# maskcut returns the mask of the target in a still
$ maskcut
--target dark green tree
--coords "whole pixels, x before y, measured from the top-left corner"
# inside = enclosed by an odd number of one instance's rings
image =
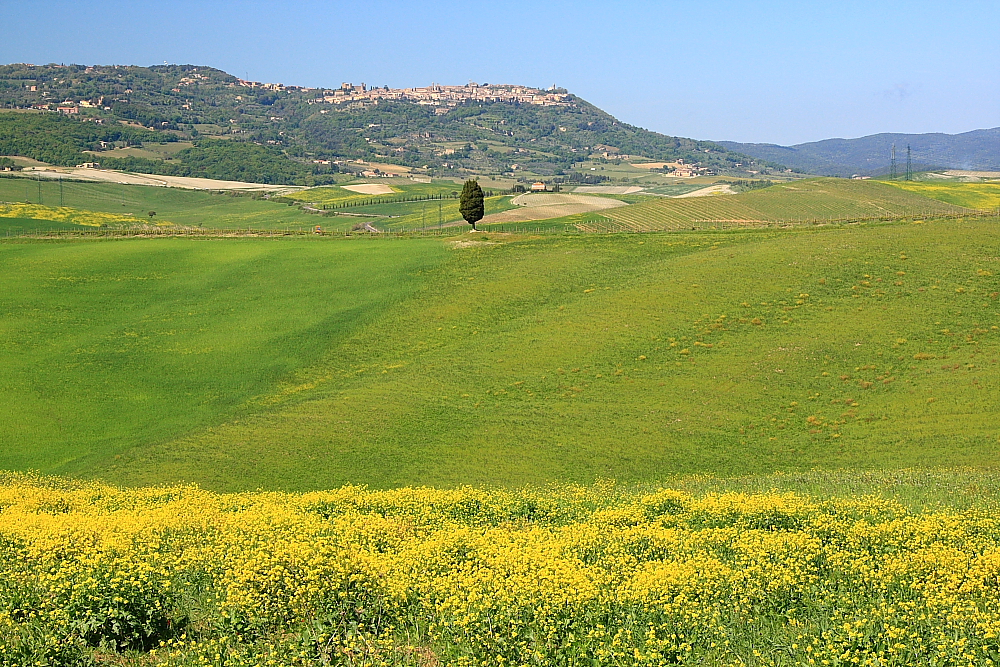
[[[476,230],[476,223],[484,217],[484,194],[477,180],[471,179],[465,182],[460,197],[460,203],[459,210],[463,218]]]

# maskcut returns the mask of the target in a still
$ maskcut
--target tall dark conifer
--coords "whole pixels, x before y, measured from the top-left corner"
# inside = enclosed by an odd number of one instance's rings
[[[459,209],[463,218],[476,230],[476,223],[484,217],[484,195],[483,191],[476,180],[470,179],[465,182],[460,197],[460,205]]]

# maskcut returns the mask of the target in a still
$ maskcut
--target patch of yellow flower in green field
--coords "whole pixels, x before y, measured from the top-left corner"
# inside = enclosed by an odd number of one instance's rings
[[[696,665],[989,665],[1000,659],[1000,517],[983,510],[909,510],[894,501],[870,498],[819,500],[790,493],[625,492],[609,484],[535,491],[402,489],[381,492],[349,487],[329,492],[214,494],[190,486],[121,490],[99,484],[8,474],[0,484],[0,665],[136,664],[149,665]]]
[[[135,217],[66,207],[51,207],[37,204],[17,203],[0,204],[0,217],[7,218],[20,218],[51,221],[86,226],[99,227],[104,225],[113,226],[144,224],[146,222]],[[157,226],[171,225],[171,223],[163,221],[155,221]]]
[[[887,181],[889,185],[933,199],[968,208],[984,210],[994,210],[1000,208],[1000,182],[985,182],[925,181]]]

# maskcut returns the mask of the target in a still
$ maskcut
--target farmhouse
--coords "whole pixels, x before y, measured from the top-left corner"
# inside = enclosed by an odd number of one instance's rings
[[[67,115],[73,115],[79,113],[79,108],[74,105],[61,105],[57,107],[58,112]]]
[[[544,182],[535,182],[530,187],[531,191],[546,191],[546,186]]]
[[[669,175],[674,177],[683,178],[692,178],[703,174],[704,168],[699,166],[685,163],[684,159],[679,159],[675,162],[671,163],[665,163],[665,167],[670,169]]]

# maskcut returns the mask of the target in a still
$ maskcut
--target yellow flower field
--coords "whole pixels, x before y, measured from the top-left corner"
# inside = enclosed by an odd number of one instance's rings
[[[983,210],[995,210],[1000,208],[1000,183],[996,182],[916,181],[886,181],[885,183],[904,190],[951,204],[968,208]]]
[[[135,217],[103,212],[85,210],[68,207],[53,207],[35,204],[19,203],[5,203],[0,205],[0,218],[23,218],[66,223],[86,226],[99,227],[103,225],[113,226],[143,224],[147,221]],[[170,225],[171,223],[164,221],[155,221],[156,226]]]
[[[216,494],[185,486],[123,490],[99,484],[6,473],[0,483],[0,665],[591,665],[989,665],[997,661],[1000,622],[1000,518],[983,508],[912,510],[897,502],[873,497],[823,500],[790,493],[743,493],[621,490],[612,484],[519,491],[405,489],[375,492],[352,486],[328,492]]]

